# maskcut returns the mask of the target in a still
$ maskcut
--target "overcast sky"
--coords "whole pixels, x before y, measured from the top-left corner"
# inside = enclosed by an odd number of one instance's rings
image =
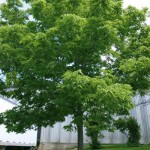
[[[132,5],[140,9],[143,7],[147,7],[150,8],[150,0],[124,0],[124,6],[127,7],[128,5]]]

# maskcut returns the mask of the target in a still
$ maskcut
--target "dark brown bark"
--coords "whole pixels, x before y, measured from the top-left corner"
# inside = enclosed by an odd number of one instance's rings
[[[40,144],[41,132],[41,127],[39,126],[37,130],[37,143],[36,144],[37,148],[38,148]]]
[[[80,103],[77,108],[77,112],[76,115],[77,119],[76,117],[77,121],[77,130],[78,134],[77,132],[78,140],[78,150],[83,150],[83,113],[82,106]]]
[[[77,127],[78,133],[78,150],[83,150],[83,121],[81,121]]]

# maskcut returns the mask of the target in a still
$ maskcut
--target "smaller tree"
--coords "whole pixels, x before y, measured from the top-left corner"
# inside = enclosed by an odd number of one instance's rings
[[[93,135],[91,131],[87,133],[92,134],[92,138],[94,138],[97,140],[98,135],[97,130],[100,131],[110,129],[113,123],[113,115],[120,115],[127,114],[129,111],[133,106],[133,104],[131,100],[132,94],[132,89],[129,85],[125,84],[121,84],[115,83],[114,79],[110,76],[92,77],[86,76],[81,72],[83,71],[79,70],[74,72],[68,71],[65,73],[60,84],[59,83],[57,89],[58,94],[55,102],[56,106],[58,101],[58,108],[60,105],[60,111],[67,116],[67,114],[72,116],[72,121],[68,127],[72,127],[75,125],[77,129],[78,133],[78,150],[82,150],[83,148],[83,126],[87,127],[90,121],[90,120],[95,123],[98,121],[99,126],[96,125],[94,128],[98,128],[96,130],[94,129]]]
[[[127,135],[128,139],[127,144],[130,146],[138,146],[140,143],[140,136],[141,138],[140,130],[140,126],[138,124],[136,119],[132,117],[127,117],[129,118],[123,118],[125,119],[119,118],[115,123],[115,125],[117,129],[118,129],[123,133]]]

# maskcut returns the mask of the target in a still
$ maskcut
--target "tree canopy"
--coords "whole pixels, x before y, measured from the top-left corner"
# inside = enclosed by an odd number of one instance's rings
[[[23,9],[23,3],[19,0],[6,0],[8,1],[0,6],[0,71],[0,94],[9,97],[17,99],[20,105],[1,115],[1,119],[6,125],[9,131],[22,132],[29,128],[40,126],[52,125],[59,121],[64,121],[65,116],[72,114],[73,110],[69,103],[76,105],[76,101],[74,101],[73,82],[75,82],[76,95],[81,101],[83,91],[88,99],[88,94],[96,94],[98,85],[104,86],[107,90],[100,91],[106,99],[104,102],[108,108],[104,109],[109,111],[111,106],[117,100],[116,106],[123,107],[129,110],[130,105],[119,103],[128,97],[132,89],[143,94],[149,90],[150,54],[150,27],[145,23],[147,8],[140,10],[130,6],[124,10],[122,6],[123,0],[57,0],[21,0],[29,5],[29,9]],[[86,84],[95,84],[94,93],[92,93],[92,87],[87,88],[84,84],[84,79]],[[125,97],[116,97],[110,106],[108,98],[113,100],[113,96],[115,97],[119,93]],[[89,101],[89,104],[99,106],[98,96],[94,103]],[[81,68],[83,75],[77,75],[76,71]],[[70,95],[65,95],[60,98],[60,94],[63,91]],[[113,78],[111,85],[107,80],[112,78]],[[63,89],[62,86],[69,86],[69,89]],[[102,115],[104,110],[101,106],[100,111]],[[88,111],[90,105],[83,111]],[[123,92],[128,89],[130,92]],[[71,70],[64,75],[67,70]],[[82,82],[77,83],[81,79]],[[84,99],[81,104],[86,101]],[[69,105],[68,109],[65,108]],[[127,103],[130,101],[124,101]]]

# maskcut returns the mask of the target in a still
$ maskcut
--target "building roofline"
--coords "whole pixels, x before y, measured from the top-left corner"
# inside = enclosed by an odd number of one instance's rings
[[[16,101],[12,99],[4,97],[1,95],[0,94],[0,98],[16,106],[18,105]]]

